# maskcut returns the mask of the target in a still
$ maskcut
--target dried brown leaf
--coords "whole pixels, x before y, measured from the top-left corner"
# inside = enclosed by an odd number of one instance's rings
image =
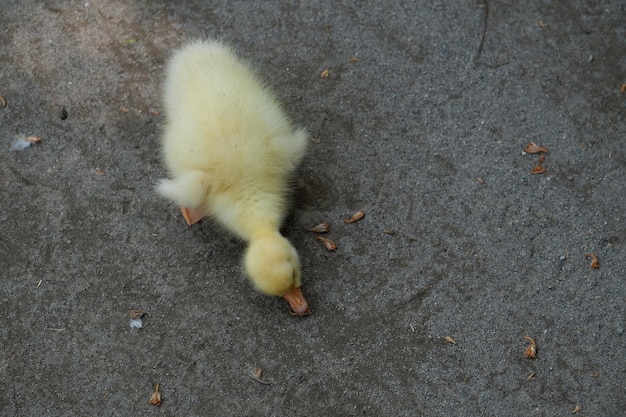
[[[129,314],[131,319],[140,319],[144,317],[145,315],[149,315],[149,313],[147,311],[139,309],[133,309],[135,310],[130,310]]]
[[[623,83],[620,87],[620,92],[622,93],[626,93],[626,82],[624,85]]]
[[[532,359],[536,358],[536,346],[534,345],[529,345],[526,349],[524,353],[524,356],[527,358]]]
[[[263,371],[262,368],[257,368],[248,376],[257,382],[261,383],[262,384],[267,385],[271,384],[271,383],[262,379],[262,375]]]
[[[447,343],[454,345],[457,345],[457,342],[450,336],[445,336],[444,339]]]
[[[530,380],[536,376],[537,372],[535,371],[533,372],[532,373],[528,375],[527,380]]]
[[[329,77],[330,75],[330,69],[324,69],[320,74],[320,78],[322,78],[324,79]]]
[[[7,104],[6,99],[2,96],[0,96],[0,106],[1,108],[5,108]]]
[[[524,356],[527,358],[532,359],[536,358],[537,345],[535,341],[532,337],[528,336],[524,336],[522,337],[530,342],[530,344],[526,349],[524,352]]]
[[[533,174],[541,174],[546,172],[546,168],[540,165],[536,165],[531,172]]]
[[[335,251],[337,248],[337,246],[332,240],[325,238],[321,236],[317,236],[317,240],[321,241],[329,251]]]
[[[329,222],[326,222],[319,224],[311,228],[307,228],[308,231],[316,233],[327,233],[330,229],[330,224]]]
[[[524,149],[525,153],[531,154],[548,153],[548,149],[544,147],[538,145],[531,141],[531,142],[528,143]]]
[[[365,216],[365,211],[361,210],[360,210],[354,214],[349,218],[344,218],[343,222],[348,224],[353,223],[361,219]]]
[[[24,141],[32,143],[40,143],[42,140],[42,138],[38,136],[34,135],[30,135],[23,138]]]
[[[156,406],[160,406],[162,403],[161,395],[159,390],[160,384],[157,383],[155,389],[155,390],[151,397],[149,401],[150,404]]]
[[[576,405],[574,409],[570,412],[573,413],[571,414],[576,413],[582,410],[582,407],[580,405]]]
[[[584,255],[586,259],[591,258],[591,265],[590,263],[591,268],[595,269],[599,269],[600,265],[597,255],[596,255],[592,253],[588,253]]]

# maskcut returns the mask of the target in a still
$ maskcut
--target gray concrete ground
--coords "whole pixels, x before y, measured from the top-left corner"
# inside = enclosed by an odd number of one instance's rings
[[[625,285],[626,265],[626,95],[619,88],[626,80],[626,7],[621,1],[527,1],[498,0],[353,2],[349,1],[20,1],[2,0],[0,10],[0,93],[8,103],[0,112],[0,318],[0,416],[564,416],[623,416],[626,409]],[[310,150],[298,173],[292,211],[282,231],[298,248],[303,263],[304,291],[314,311],[308,318],[289,317],[285,301],[257,294],[241,272],[240,261],[244,245],[209,222],[187,229],[176,207],[155,194],[153,185],[166,174],[159,155],[160,95],[164,64],[173,49],[194,37],[221,37],[253,64],[281,98],[293,119],[311,131]],[[331,254],[305,228],[327,220],[338,249]],[[531,173],[541,156],[522,154],[529,140],[548,148],[541,175]],[[9,150],[15,134],[40,135],[42,142],[22,151]],[[129,310],[148,310],[142,330],[129,328]],[[147,404],[157,382],[164,398],[160,408]],[[523,357],[531,335],[538,344],[536,360]],[[341,220],[362,208],[368,215],[350,226]],[[257,368],[263,369],[264,385],[248,377]],[[591,269],[587,252],[599,256],[600,269]]]

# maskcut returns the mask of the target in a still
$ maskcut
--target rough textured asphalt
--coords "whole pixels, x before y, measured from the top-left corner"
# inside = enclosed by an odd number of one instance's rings
[[[0,1],[0,93],[8,104],[0,112],[0,416],[564,416],[623,416],[626,409],[626,343],[624,339],[626,296],[626,93],[619,89],[626,81],[626,6],[620,1],[347,1],[16,1]],[[219,37],[234,47],[271,85],[294,120],[312,133],[309,151],[295,182],[292,210],[282,230],[302,256],[305,294],[314,312],[307,318],[290,317],[285,301],[257,294],[241,272],[240,260],[244,245],[208,221],[188,229],[176,208],[153,192],[155,182],[166,175],[159,151],[160,95],[164,64],[174,49],[197,37]],[[306,228],[328,220],[337,250],[330,253]],[[530,140],[549,149],[541,164],[545,173],[531,174],[541,156],[522,152]],[[39,135],[43,141],[21,151],[10,150],[15,135]],[[141,330],[129,328],[130,309],[148,310]],[[537,358],[525,359],[526,335],[537,341]],[[158,408],[147,403],[158,382],[164,402]],[[356,224],[344,224],[342,219],[361,209],[368,214]],[[597,254],[601,267],[593,269],[585,254]],[[261,367],[264,385],[249,376]]]

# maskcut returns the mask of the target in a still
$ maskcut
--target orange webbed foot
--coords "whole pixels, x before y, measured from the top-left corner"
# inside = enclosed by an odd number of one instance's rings
[[[185,220],[189,226],[191,226],[196,223],[197,223],[204,218],[208,216],[208,214],[204,209],[196,207],[192,208],[186,207],[181,207],[181,212]]]

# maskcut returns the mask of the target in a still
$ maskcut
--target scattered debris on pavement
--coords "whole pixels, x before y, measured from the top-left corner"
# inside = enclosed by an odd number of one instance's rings
[[[262,379],[262,374],[263,372],[262,368],[257,368],[248,376],[252,379],[261,384],[268,385],[272,383]]]
[[[41,137],[34,135],[17,134],[14,141],[12,142],[10,150],[15,151],[21,151],[28,148],[34,144],[42,141]]]
[[[453,345],[457,345],[458,344],[455,339],[450,336],[445,336],[444,340],[448,343]]]
[[[344,223],[348,224],[356,222],[363,218],[365,215],[365,211],[361,210],[360,210],[354,214],[349,218],[344,218]]]
[[[160,390],[160,384],[157,383],[155,389],[155,390],[151,397],[150,396],[149,404],[156,406],[160,406],[162,404],[162,400]]]
[[[150,314],[147,311],[139,309],[133,309],[135,310],[130,310],[130,325],[131,329],[141,329],[143,326],[143,317]]]
[[[532,337],[528,336],[524,336],[522,337],[530,342],[530,344],[526,349],[524,352],[524,356],[527,358],[532,359],[536,358],[537,346],[536,342],[535,341]]]
[[[325,222],[310,228],[305,229],[311,232],[318,233],[325,233],[329,232],[330,228],[330,224],[329,222]]]
[[[330,251],[335,251],[337,248],[337,246],[332,240],[319,236],[316,239],[322,242],[326,248]]]
[[[591,261],[590,265],[592,269],[599,269],[600,265],[598,258],[598,256],[592,253],[588,253],[584,255],[585,259],[591,259]]]

